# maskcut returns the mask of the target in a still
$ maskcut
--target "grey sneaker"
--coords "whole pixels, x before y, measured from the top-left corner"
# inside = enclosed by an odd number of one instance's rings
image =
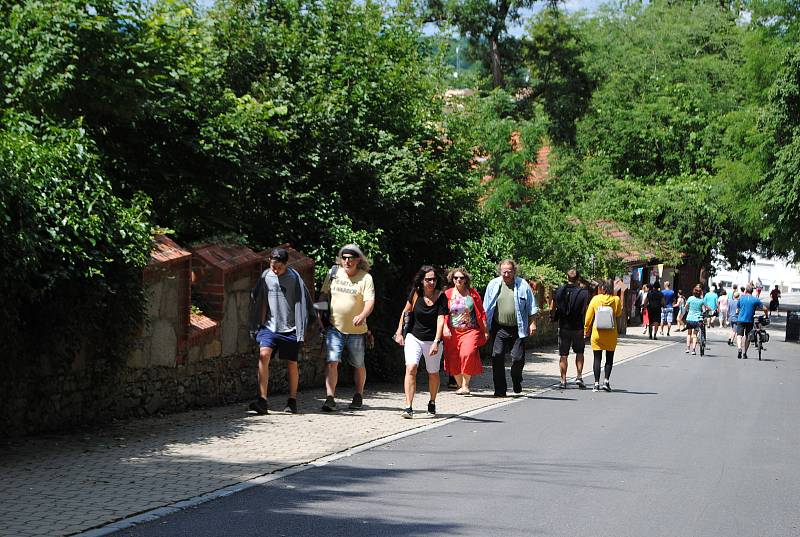
[[[563,381],[559,383],[559,389],[563,390],[567,389],[567,383]]]
[[[600,384],[597,382],[595,382],[593,388],[592,392],[599,392],[600,390]]]
[[[402,411],[401,416],[404,418],[408,419],[412,419],[413,417],[413,411],[412,407],[407,407]]]
[[[336,408],[336,404],[335,400],[333,396],[327,396],[325,401],[323,405],[322,406],[322,410],[326,412],[331,412],[335,410]]]
[[[349,406],[349,409],[353,410],[357,410],[362,408],[363,404],[363,399],[361,394],[357,393],[355,393],[353,397],[352,401]]]

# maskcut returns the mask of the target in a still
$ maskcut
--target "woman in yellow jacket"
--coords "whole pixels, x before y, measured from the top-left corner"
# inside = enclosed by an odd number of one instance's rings
[[[609,380],[613,365],[613,358],[617,343],[617,319],[622,315],[622,308],[620,298],[614,294],[614,285],[612,280],[606,280],[601,283],[596,296],[592,298],[587,308],[585,319],[584,334],[588,338],[591,330],[591,345],[594,356],[594,392],[600,391],[600,377],[602,354],[606,350],[605,373],[604,383],[602,389],[609,392],[611,391]],[[609,315],[611,319],[611,328],[602,328],[609,323]],[[599,323],[601,328],[597,328]]]

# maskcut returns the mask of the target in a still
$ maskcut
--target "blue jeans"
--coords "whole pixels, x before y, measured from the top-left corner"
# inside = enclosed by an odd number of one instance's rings
[[[365,338],[366,334],[343,334],[331,325],[326,332],[325,340],[327,349],[326,362],[341,362],[341,356],[346,346],[349,358],[348,361],[353,368],[365,368]]]

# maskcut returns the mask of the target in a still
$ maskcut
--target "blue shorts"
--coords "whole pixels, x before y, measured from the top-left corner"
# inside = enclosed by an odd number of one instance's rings
[[[283,359],[291,361],[298,361],[299,345],[295,332],[283,333],[276,333],[267,328],[262,326],[259,330],[256,336],[256,340],[261,348],[270,348],[278,351],[278,356]]]
[[[700,328],[700,321],[686,321],[686,325],[687,329],[696,330]]]
[[[670,325],[673,323],[673,318],[674,310],[672,306],[666,306],[662,308],[661,315],[661,324],[665,324]]]
[[[339,332],[335,327],[331,326],[326,330],[325,341],[327,349],[326,362],[341,362],[341,356],[346,346],[348,353],[348,362],[355,368],[365,368],[365,344],[366,334],[346,334]]]

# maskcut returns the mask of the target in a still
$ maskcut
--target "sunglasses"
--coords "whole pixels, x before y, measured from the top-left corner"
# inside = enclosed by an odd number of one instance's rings
[[[436,282],[436,278],[424,278],[425,283],[426,282],[430,282],[431,283]]]
[[[453,276],[453,280],[465,280],[468,279],[464,276]]]
[[[342,256],[342,258],[341,259],[346,262],[351,261],[358,259],[357,257],[353,256]]]

